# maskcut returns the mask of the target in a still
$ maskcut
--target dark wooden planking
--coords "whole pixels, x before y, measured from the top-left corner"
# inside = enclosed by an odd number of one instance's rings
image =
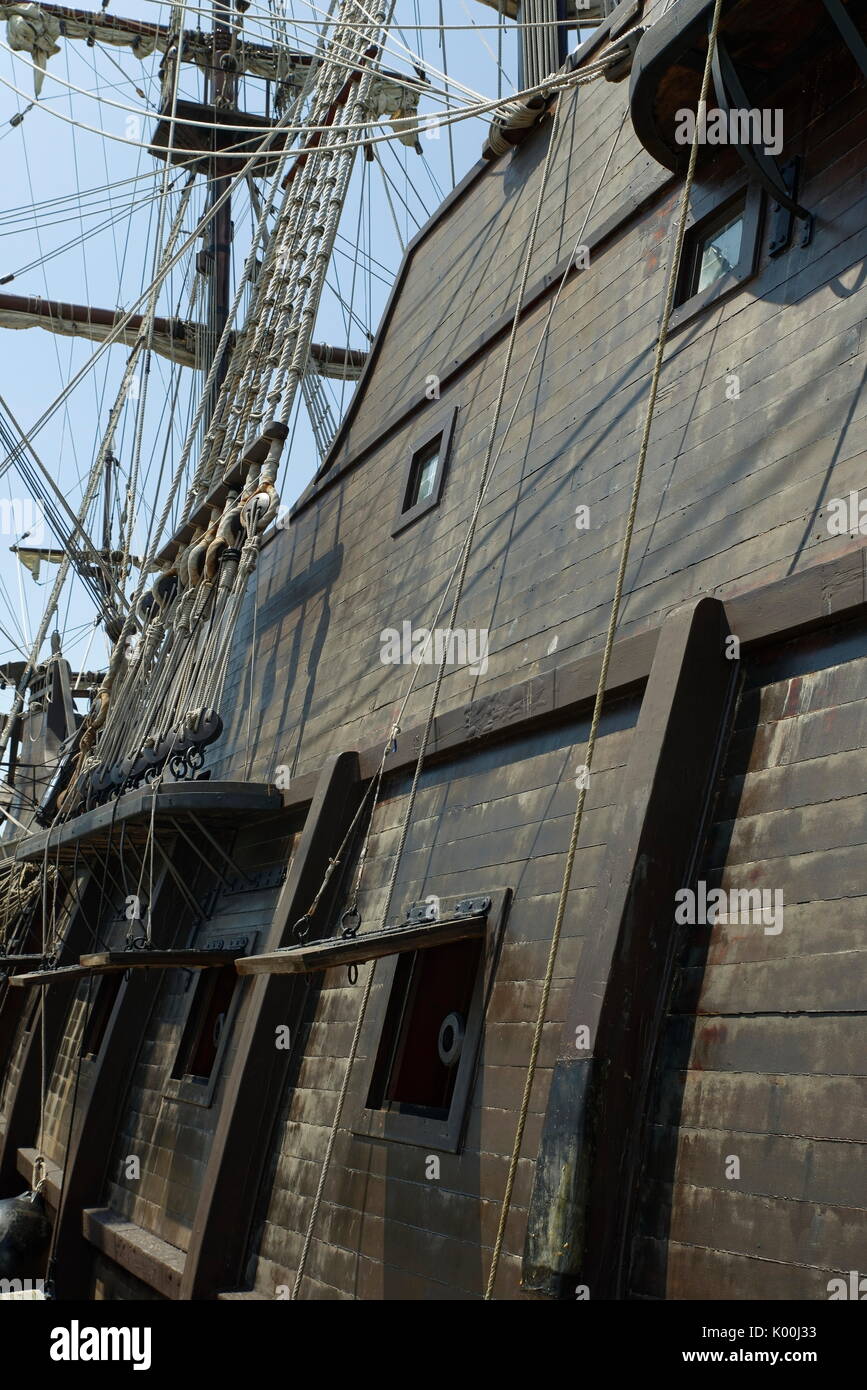
[[[860,1144],[867,1144],[867,1075],[839,1076],[735,1073],[669,1070],[662,1076],[656,1118],[662,1124],[708,1130],[736,1125],[740,1132],[822,1139],[839,1139]]]
[[[291,1053],[275,1047],[276,1028],[287,1024],[294,1035],[297,1006],[280,977],[263,976],[252,981],[233,1063],[226,1081],[220,1114],[192,1229],[181,1295],[184,1299],[213,1297],[217,1292],[239,1286],[250,1227],[268,1152],[272,1127],[289,1071]],[[350,823],[358,796],[358,757],[354,752],[332,756],[323,770],[271,927],[269,945],[283,945],[296,921],[311,904],[326,869]],[[319,912],[328,911],[328,894]]]
[[[741,1195],[746,1194],[815,1204],[831,1204],[850,1210],[853,1235],[863,1231],[867,1194],[864,1145],[851,1141],[810,1140],[795,1136],[743,1133],[734,1123],[730,1129],[699,1130],[683,1124],[677,1127],[654,1126],[650,1134],[645,1178],[669,1183],[673,1174],[677,1184]],[[734,1180],[726,1175],[726,1157],[733,1152],[740,1158],[740,1176]]]
[[[741,1255],[715,1249],[708,1249],[676,1241],[653,1241],[645,1239],[639,1242],[637,1256],[636,1290],[647,1296],[672,1300],[730,1301],[735,1304],[751,1300],[763,1303],[785,1303],[828,1300],[828,1280],[842,1271],[799,1264],[788,1265],[769,1258]]]
[[[89,1064],[84,1084],[80,1085],[75,1113],[70,1115],[62,1203],[56,1218],[55,1235],[56,1288],[60,1299],[83,1299],[89,1295],[93,1254],[88,1238],[94,1227],[82,1221],[83,1209],[100,1202],[112,1155],[113,1142],[127,1099],[127,1089],[161,983],[161,970],[133,970],[123,979],[96,1058]],[[164,927],[168,943],[183,939],[189,928],[189,911],[174,879],[165,872],[155,886],[153,907]],[[189,885],[198,891],[201,887],[202,865],[190,850],[182,847],[177,864]],[[125,956],[123,952],[108,952],[84,958],[108,962],[102,973],[112,970],[111,959]],[[146,1266],[126,1265],[138,1278],[145,1278]],[[110,1256],[115,1248],[96,1241],[97,1247]],[[158,956],[173,956],[173,951],[151,953]],[[235,953],[222,953],[231,961]],[[159,1245],[155,1236],[147,1237]]]
[[[106,1185],[97,1198],[129,1220],[179,1248],[186,1248],[221,1103],[224,1077],[231,1066],[238,1031],[246,1005],[244,990],[239,990],[221,1040],[221,1054],[199,1104],[194,1103],[195,1091],[173,1085],[172,1074],[189,1007],[189,976],[180,970],[144,973],[159,976],[159,988],[130,1075],[126,1099],[122,1105]],[[273,870],[288,869],[297,817],[283,816],[261,823],[267,834],[257,842],[258,824],[249,821],[226,846],[243,876],[265,868],[269,885],[251,890],[232,876],[233,884],[215,884],[216,896],[207,895],[207,917],[185,941],[191,949],[209,947],[217,935],[225,940],[259,930],[271,920],[280,885]],[[135,1180],[126,1177],[124,1159],[129,1154],[139,1154],[142,1174]]]
[[[58,1048],[61,1044],[75,993],[75,980],[67,979],[41,992],[40,1009],[44,1010],[44,1027],[37,1012],[30,1034],[19,1033],[19,1052],[14,1087],[5,1104],[5,1129],[0,1138],[0,1191],[8,1192],[17,1180],[17,1150],[34,1142],[40,1123],[42,1052],[44,1038],[46,1075],[50,1075]],[[98,912],[102,897],[100,885],[93,874],[89,874],[83,887],[79,883],[76,899],[64,939],[62,956],[76,956],[92,939],[90,923]],[[12,976],[10,982],[21,980],[22,976]],[[22,993],[25,1004],[30,995]]]
[[[593,654],[444,713],[435,720],[431,751],[431,763],[439,757],[463,755],[486,742],[508,736],[512,738],[550,724],[552,716],[565,719],[586,710],[592,703],[601,657]],[[864,546],[845,555],[725,602],[730,627],[746,648],[754,647],[773,636],[781,638],[816,629],[867,610]],[[657,628],[625,638],[614,645],[609,693],[626,695],[646,681],[658,639]],[[387,757],[386,768],[391,776],[414,766],[422,724],[399,733],[397,749]],[[299,809],[309,804],[312,773],[293,781],[284,796],[287,808]],[[379,742],[359,753],[362,778],[373,776],[383,753]]]

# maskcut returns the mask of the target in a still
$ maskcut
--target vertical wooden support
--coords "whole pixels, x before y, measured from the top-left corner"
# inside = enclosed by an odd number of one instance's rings
[[[0,978],[0,1075],[7,1069],[11,1060],[20,1022],[31,1002],[31,992],[9,987],[8,980]],[[20,946],[22,952],[37,953],[40,949],[37,932],[38,923],[35,916]],[[4,973],[3,960],[0,957],[0,972]]]
[[[196,1211],[180,1294],[181,1299],[204,1299],[239,1286],[262,1176],[288,1076],[292,1052],[276,1047],[277,1029],[287,1025],[293,1038],[301,1021],[297,1003],[293,1006],[292,977],[261,975],[249,977],[242,987],[248,991],[234,1061],[227,1081],[203,1185]],[[310,904],[320,886],[330,858],[340,844],[358,804],[360,788],[358,755],[353,751],[331,757],[323,768],[274,917],[267,950],[286,944],[294,924]],[[320,905],[320,924],[330,905],[327,900]]]
[[[64,1300],[89,1298],[93,1248],[82,1235],[82,1212],[85,1207],[98,1205],[102,1199],[115,1135],[127,1098],[128,1086],[157,996],[165,977],[162,970],[132,970],[122,982],[90,1079],[80,1083],[65,1167],[60,1205],[56,1218],[54,1254],[56,1297]],[[155,889],[151,913],[158,911],[160,924],[175,925],[168,935],[161,933],[160,945],[168,948],[182,943],[189,931],[189,909],[176,882],[165,868]],[[191,854],[186,865],[182,859],[178,866],[189,882],[194,882],[196,862]]]
[[[594,935],[587,941],[568,1007],[552,1079],[530,1207],[523,1268],[523,1287],[552,1296],[571,1296],[576,1284],[586,1285],[591,1299],[621,1297],[625,1280],[634,1193],[640,1161],[640,1135],[644,1098],[673,971],[675,893],[692,880],[703,837],[708,806],[733,708],[738,662],[726,654],[728,626],[722,602],[704,597],[671,614],[663,626],[642,703],[592,919]]]
[[[17,1150],[38,1143],[40,1119],[43,1031],[46,1054],[46,1074],[50,1077],[58,1047],[64,1031],[77,986],[74,981],[38,987],[43,998],[39,1008],[46,1010],[44,1031],[38,1011],[30,1034],[23,1043],[18,1075],[6,1107],[6,1126],[0,1137],[0,1196],[21,1192],[22,1180],[17,1169]],[[68,927],[60,959],[61,964],[71,964],[91,942],[89,923],[95,918],[102,892],[96,876],[91,873],[87,877]],[[8,991],[21,998],[20,1017],[26,1017],[32,1005],[32,989]],[[6,1007],[12,1002],[7,998]]]

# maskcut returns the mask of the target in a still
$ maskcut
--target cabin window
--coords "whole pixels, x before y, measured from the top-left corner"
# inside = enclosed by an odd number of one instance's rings
[[[194,992],[166,1093],[171,1098],[209,1105],[212,1099],[236,994],[238,978],[234,963],[222,967],[197,971],[192,988]]]
[[[172,1075],[176,1078],[186,1078],[204,1085],[209,1080],[217,1057],[220,1042],[238,978],[233,964],[216,969],[199,971],[195,992]]]
[[[744,234],[744,212],[742,208],[733,216],[727,216],[720,229],[706,232],[697,242],[694,250],[688,297],[708,289],[724,276],[733,274],[739,262]]]
[[[430,498],[434,491],[441,449],[442,436],[441,435],[417,453],[412,460],[408,493],[404,510],[414,507]]]
[[[491,894],[482,932],[471,937],[381,958],[376,965],[376,998],[370,1013],[367,1071],[362,1079],[353,1129],[358,1134],[454,1152],[459,1152],[468,1115],[481,1043],[487,1002],[493,982],[509,892]],[[438,920],[445,923],[450,911],[443,902]]]
[[[411,447],[403,478],[399,509],[392,530],[392,535],[396,535],[438,504],[443,490],[448,464],[454,426],[457,410],[453,408],[444,415],[440,415],[421,436],[416,438]]]
[[[482,953],[482,941],[475,939],[400,955],[376,1061],[368,1105],[447,1120]]]
[[[86,1057],[96,1057],[100,1052],[107,1028],[123,979],[123,971],[116,971],[100,977],[95,995],[85,1025],[82,1043],[82,1055]]]
[[[741,285],[755,273],[758,258],[762,203],[760,188],[747,187],[738,194],[713,208],[693,223],[686,235],[672,321],[674,326],[714,303],[727,293]]]

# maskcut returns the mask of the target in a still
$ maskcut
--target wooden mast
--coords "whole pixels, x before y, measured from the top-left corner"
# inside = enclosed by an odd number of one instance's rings
[[[212,138],[212,155],[208,166],[210,182],[209,207],[216,207],[211,226],[210,254],[208,258],[209,274],[208,317],[210,355],[216,351],[228,319],[230,307],[232,219],[230,195],[217,207],[223,194],[232,186],[230,177],[217,177],[217,134],[215,126]],[[234,55],[230,50],[232,30],[230,7],[219,0],[213,0],[213,21],[211,63],[207,76],[206,99],[218,110],[235,109],[237,102],[237,67]],[[229,352],[224,349],[213,383],[203,425],[206,430],[227,372]]]

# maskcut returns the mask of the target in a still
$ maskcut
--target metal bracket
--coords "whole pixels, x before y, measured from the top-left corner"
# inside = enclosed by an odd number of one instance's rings
[[[490,897],[481,897],[460,899],[452,906],[446,907],[424,900],[412,903],[406,910],[405,921],[411,925],[433,920],[442,920],[476,916],[487,913],[492,905]]]
[[[748,169],[759,181],[777,202],[796,216],[812,223],[812,215],[790,195],[782,173],[774,158],[757,145],[737,144],[735,148]],[[754,110],[723,40],[718,37],[713,54],[712,67],[716,99],[728,119],[734,109],[745,110]]]
[[[794,215],[789,208],[776,201],[770,211],[770,237],[768,250],[771,257],[779,256],[789,247],[792,238]],[[800,160],[796,157],[783,167],[781,172],[789,194],[792,199],[796,199]]]

